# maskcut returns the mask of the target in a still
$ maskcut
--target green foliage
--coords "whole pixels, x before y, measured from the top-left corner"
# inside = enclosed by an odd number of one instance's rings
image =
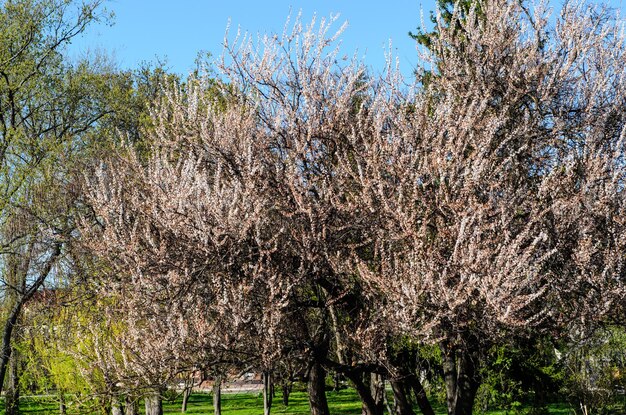
[[[73,251],[72,242],[77,235],[74,220],[77,207],[82,208],[75,195],[75,176],[84,172],[97,156],[122,142],[141,148],[144,132],[153,127],[149,113],[152,102],[162,96],[164,84],[178,79],[160,66],[146,66],[136,71],[119,72],[104,55],[88,56],[77,61],[69,61],[65,55],[65,47],[91,24],[109,19],[101,7],[102,0],[78,2],[70,0],[8,0],[0,3],[0,235],[5,249],[0,260],[3,273],[3,308],[10,311],[21,300],[20,290],[11,288],[27,285],[28,268],[41,269],[40,264],[33,264],[32,258],[51,258],[46,251],[62,242],[63,250],[57,261],[59,265],[49,276],[43,275],[39,285],[47,278],[55,294],[71,295],[76,293],[66,289],[75,276],[85,277],[89,259]],[[38,300],[28,306],[19,331],[20,339],[15,345],[23,360],[22,386],[31,392],[54,393],[61,399],[69,392],[77,406],[96,402],[90,398],[112,388],[108,371],[95,364],[103,358],[102,348],[110,347],[119,326],[109,323],[95,312],[96,303],[87,301],[80,307],[39,307]],[[107,350],[109,360],[113,362],[121,357]]]
[[[424,31],[424,28],[418,27],[417,32],[409,32],[409,36],[415,40],[420,44],[430,49],[432,45],[432,39],[439,35],[438,24],[442,23],[446,27],[453,27],[457,30],[461,30],[458,21],[466,19],[472,9],[475,7],[480,15],[480,2],[476,0],[461,0],[457,1],[451,0],[437,0],[437,8],[440,19],[439,21],[434,11],[430,11],[430,20],[434,27],[433,31],[429,32]]]
[[[444,52],[433,47],[433,40],[441,35],[441,30],[451,30],[451,34],[460,39],[464,39],[464,31],[461,23],[465,21],[472,14],[476,19],[480,19],[483,14],[481,10],[481,0],[437,0],[436,12],[430,11],[430,20],[433,25],[432,31],[425,31],[423,27],[418,27],[416,32],[409,32],[409,36],[414,39],[417,43],[425,47],[433,54],[438,57],[437,68],[442,64],[444,56]],[[423,70],[416,73],[421,84],[426,88],[431,85],[433,76],[436,76],[437,71]]]
[[[3,350],[0,373],[4,373],[10,349],[20,351],[11,339],[12,333],[24,334],[21,327],[12,330],[27,300],[48,280],[61,277],[69,265],[64,260],[66,250],[64,246],[73,236],[73,222],[74,196],[68,185],[75,162],[82,156],[88,134],[108,113],[101,99],[100,76],[85,62],[69,62],[64,55],[66,46],[92,23],[107,19],[106,13],[101,11],[101,0],[91,0],[78,3],[68,0],[8,0],[0,3],[0,242],[3,248],[0,252],[0,270],[3,328],[7,328],[7,336],[2,346]],[[72,370],[70,363],[61,359],[56,366]],[[31,349],[25,348],[20,355],[31,357]]]
[[[563,349],[561,360],[565,376],[563,392],[574,406],[584,406],[593,413],[613,413],[617,410],[614,406],[619,403],[624,404],[624,396],[623,392],[626,387],[626,331],[621,327],[607,327],[596,331],[591,337],[581,342]]]
[[[563,372],[556,355],[554,347],[548,339],[541,339],[528,344],[520,343],[514,346],[504,345],[494,346],[489,352],[488,365],[482,369],[481,376],[483,382],[477,396],[476,406],[484,411],[490,408],[502,408],[518,414],[524,406],[524,412],[543,413],[548,403],[555,399],[563,379]]]
[[[163,97],[164,91],[173,85],[179,85],[181,81],[177,75],[168,73],[162,63],[153,64],[147,63],[135,70],[123,71],[109,71],[102,74],[103,90],[102,100],[109,109],[109,115],[93,133],[95,138],[93,142],[96,150],[106,152],[126,144],[138,149],[141,154],[146,155],[149,147],[148,137],[155,126],[151,114],[154,104]]]
[[[58,289],[51,293],[51,301],[31,306],[25,316],[25,322],[21,337],[17,343],[24,360],[24,368],[21,378],[22,387],[30,393],[55,396],[58,404],[62,399],[69,410],[81,410],[99,408],[106,404],[116,382],[114,367],[123,360],[120,350],[116,348],[115,340],[124,328],[122,321],[111,321],[98,310],[103,302],[95,298],[86,297],[78,286],[71,289]]]
[[[24,187],[38,171],[59,165],[80,149],[80,139],[106,112],[99,99],[98,77],[84,62],[72,63],[66,61],[63,55],[64,47],[90,24],[102,16],[96,15],[99,1],[84,4],[74,12],[71,2],[55,0],[16,0],[4,2],[0,11],[0,179],[3,184],[3,202],[7,203],[19,195]]]

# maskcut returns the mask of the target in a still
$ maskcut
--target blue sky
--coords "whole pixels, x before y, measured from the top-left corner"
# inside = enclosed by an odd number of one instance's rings
[[[304,22],[309,22],[315,13],[319,17],[328,17],[332,14],[340,14],[336,24],[337,30],[345,20],[349,25],[342,38],[342,53],[351,55],[356,50],[366,63],[377,70],[382,70],[385,60],[384,55],[392,39],[394,52],[400,57],[403,72],[410,73],[417,60],[414,42],[408,37],[408,31],[417,29],[420,19],[420,10],[424,9],[424,18],[428,21],[428,13],[434,6],[434,0],[390,0],[385,3],[372,1],[333,1],[329,0],[299,1],[291,0],[261,1],[236,0],[232,1],[189,0],[113,0],[106,3],[106,7],[115,14],[113,27],[102,25],[91,27],[85,35],[75,41],[70,49],[71,56],[79,56],[87,49],[108,51],[122,68],[133,68],[143,61],[153,61],[157,58],[166,58],[171,70],[183,74],[188,73],[194,66],[194,61],[199,51],[209,51],[216,57],[221,54],[224,34],[230,18],[232,38],[238,26],[252,34],[268,32],[282,32],[286,19],[291,12],[294,17],[301,9]]]
[[[346,20],[349,25],[342,38],[342,53],[351,55],[355,50],[376,71],[382,70],[385,60],[384,56],[391,38],[394,54],[400,58],[401,71],[409,75],[417,62],[416,46],[407,33],[420,25],[421,13],[427,23],[430,11],[434,9],[435,0],[390,0],[384,1],[312,0],[308,1],[298,0],[258,1],[241,0],[225,1],[197,0],[111,0],[106,3],[107,9],[115,14],[113,27],[102,25],[91,27],[87,34],[76,40],[70,49],[70,55],[79,56],[87,50],[105,50],[123,68],[134,68],[144,61],[166,60],[171,71],[185,75],[194,67],[194,61],[199,51],[211,52],[216,58],[221,52],[221,47],[227,23],[231,21],[231,38],[235,33],[237,27],[252,34],[270,32],[281,32],[288,14],[296,15],[301,9],[304,22],[308,22],[315,13],[319,17],[327,17],[338,13],[337,29]],[[624,10],[623,0],[612,0],[611,6]]]

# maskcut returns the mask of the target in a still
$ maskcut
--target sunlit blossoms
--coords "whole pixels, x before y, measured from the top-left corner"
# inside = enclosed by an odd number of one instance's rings
[[[83,218],[81,229],[87,247],[108,261],[110,277],[102,286],[128,318],[125,345],[142,350],[136,354],[160,363],[175,359],[162,372],[194,368],[200,362],[249,362],[265,374],[296,360],[304,368],[312,414],[329,414],[323,382],[327,369],[346,375],[355,385],[367,414],[382,414],[383,406],[373,386],[376,375],[397,380],[406,370],[393,353],[394,339],[409,338],[414,343],[440,347],[449,414],[471,414],[486,353],[493,345],[546,335],[560,337],[589,330],[610,318],[624,318],[614,312],[624,302],[626,225],[624,211],[626,112],[626,49],[622,27],[605,10],[578,3],[566,3],[559,16],[551,17],[543,6],[494,0],[477,3],[450,24],[441,23],[429,49],[423,50],[417,80],[410,86],[391,65],[383,76],[370,75],[358,60],[341,60],[329,22],[295,23],[282,35],[227,42],[217,75],[190,77],[184,85],[165,85],[165,97],[155,105],[148,151],[121,148],[84,173],[83,191],[94,215]],[[433,410],[424,395],[418,403],[426,414]]]

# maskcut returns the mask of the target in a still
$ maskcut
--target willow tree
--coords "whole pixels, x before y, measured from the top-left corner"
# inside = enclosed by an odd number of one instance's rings
[[[63,56],[64,48],[93,22],[104,16],[100,12],[100,1],[83,2],[79,5],[68,1],[46,0],[16,0],[2,2],[0,9],[0,215],[2,286],[4,303],[2,345],[0,351],[0,389],[4,384],[4,378],[12,351],[12,336],[25,302],[34,295],[52,274],[64,255],[64,245],[74,228],[68,212],[72,209],[71,196],[63,186],[65,174],[63,167],[71,164],[85,134],[106,112],[100,101],[93,75],[86,65],[70,64]],[[8,403],[17,400],[7,399]]]

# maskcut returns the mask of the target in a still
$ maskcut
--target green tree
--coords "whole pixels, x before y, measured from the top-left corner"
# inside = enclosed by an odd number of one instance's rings
[[[92,23],[106,18],[100,0],[77,3],[67,0],[7,0],[0,3],[0,279],[2,283],[3,320],[2,344],[0,348],[0,391],[2,387],[13,349],[13,336],[25,303],[65,265],[66,245],[74,229],[72,218],[73,200],[71,192],[66,186],[68,173],[85,144],[89,131],[111,111],[101,99],[102,77],[86,63],[69,63],[64,56],[65,47]]]
[[[473,0],[437,0],[436,7],[436,13],[431,11],[429,20],[433,25],[431,32],[422,27],[418,27],[416,32],[409,31],[409,36],[414,39],[417,43],[427,48],[435,57],[436,67],[438,70],[445,60],[445,53],[435,50],[437,42],[435,40],[439,38],[443,31],[450,35],[463,39],[464,33],[464,26],[463,22],[469,17],[476,19],[483,15],[481,1]],[[421,83],[426,87],[431,84],[431,80],[433,75],[433,71],[421,68],[415,72]]]
[[[123,382],[133,378],[125,369],[123,362],[133,357],[124,354],[124,346],[120,341],[124,326],[124,320],[119,314],[115,314],[114,299],[95,296],[87,283],[82,285],[74,284],[66,289],[47,290],[41,293],[26,310],[20,338],[15,340],[18,350],[24,350],[24,372],[21,377],[21,384],[28,384],[33,392],[55,396],[61,410],[105,411],[120,402],[122,396],[130,397],[130,391],[121,387]]]
[[[451,0],[437,0],[436,13],[431,10],[429,19],[434,26],[432,31],[425,31],[426,28],[418,27],[416,32],[409,32],[409,36],[415,40],[420,44],[425,46],[430,49],[433,43],[433,37],[439,37],[439,25],[446,27],[452,27],[461,32],[462,28],[459,22],[465,19],[474,8],[480,15],[480,3],[475,0],[461,0],[457,1]]]

